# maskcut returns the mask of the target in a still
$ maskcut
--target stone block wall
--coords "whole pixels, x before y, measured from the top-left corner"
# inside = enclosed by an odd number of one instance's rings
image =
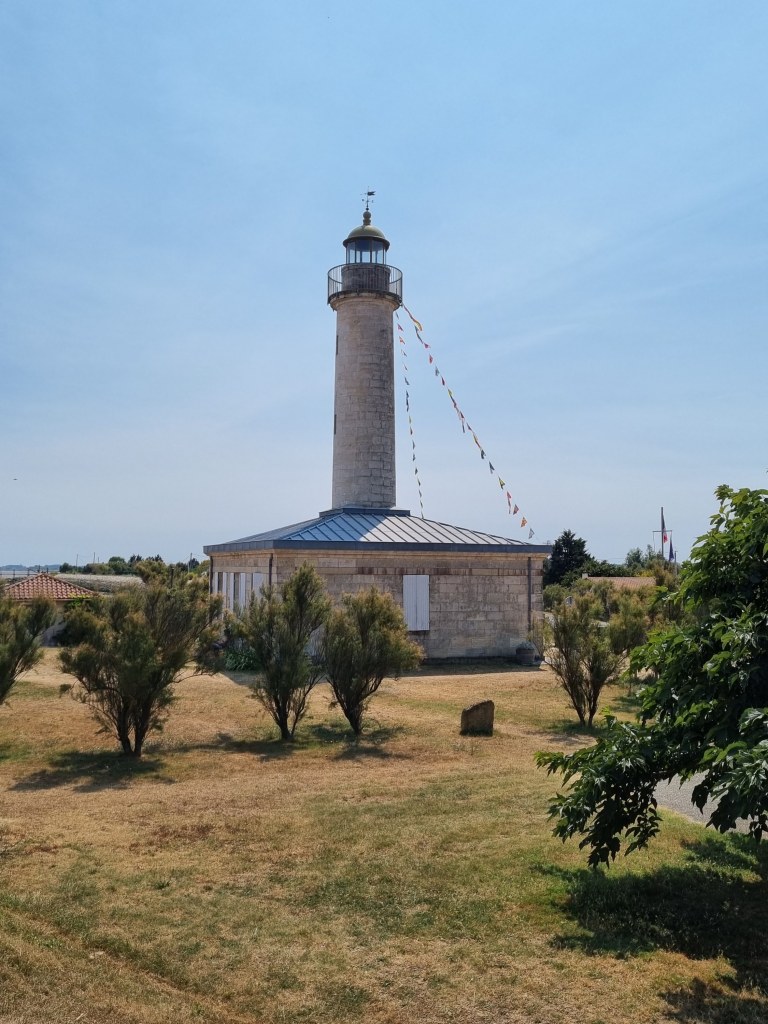
[[[270,559],[272,554],[272,581],[280,585],[304,562],[313,565],[323,578],[333,601],[339,601],[343,593],[354,593],[374,585],[387,592],[402,606],[404,575],[429,575],[430,630],[412,634],[430,659],[457,658],[512,657],[519,643],[528,636],[530,622],[539,621],[543,613],[542,596],[542,565],[545,554],[456,552],[328,551],[305,549],[212,554],[212,572],[262,573],[265,581],[269,579]]]
[[[332,507],[356,506],[386,508],[393,507],[396,499],[395,454],[394,351],[392,316],[398,300],[391,295],[363,295],[338,296],[331,302],[336,314],[336,348],[332,496]]]

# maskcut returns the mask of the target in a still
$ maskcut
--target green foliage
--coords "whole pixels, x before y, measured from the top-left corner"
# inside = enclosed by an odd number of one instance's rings
[[[560,584],[551,584],[543,588],[543,606],[545,611],[551,611],[564,602],[569,595],[568,589]]]
[[[736,490],[722,486],[716,492],[721,504],[709,532],[696,543],[691,560],[681,571],[679,593],[667,600],[685,609],[683,620],[655,633],[632,655],[632,669],[652,672],[654,679],[643,691],[640,719],[632,725],[609,720],[607,732],[594,747],[571,754],[539,754],[538,763],[574,782],[567,794],[559,794],[550,811],[557,820],[553,831],[563,839],[582,834],[581,847],[590,847],[589,862],[594,865],[614,858],[625,841],[628,852],[647,843],[660,827],[653,793],[660,780],[700,777],[693,791],[693,801],[701,810],[710,798],[717,802],[708,822],[721,832],[733,828],[739,818],[748,819],[750,832],[757,840],[768,827],[768,490]]]
[[[627,568],[636,571],[642,569],[645,564],[645,557],[642,551],[638,546],[628,551],[624,563]]]
[[[81,629],[81,624],[87,621],[85,617],[73,615],[76,608],[93,609],[98,606],[100,599],[95,592],[92,596],[71,598],[66,604],[64,622],[61,629],[57,631],[56,640],[59,647],[71,647],[75,646],[84,640],[87,634]]]
[[[312,567],[304,563],[278,591],[273,587],[264,588],[261,596],[253,600],[230,625],[232,635],[243,643],[236,655],[242,664],[258,673],[252,693],[272,717],[284,741],[292,740],[297,726],[304,715],[310,692],[322,676],[322,668],[317,658],[312,655],[310,647],[313,636],[326,622],[330,609],[330,602],[325,594],[322,579]]]
[[[579,575],[585,573],[591,576],[608,577],[624,577],[634,574],[626,565],[613,563],[603,560],[598,560],[590,557],[581,567]],[[573,573],[565,577],[565,581],[571,583],[575,581]]]
[[[627,591],[619,591],[614,594],[608,628],[608,636],[611,648],[614,653],[625,656],[645,642],[647,638],[649,625],[648,600],[642,593]]]
[[[626,554],[624,565],[635,574],[639,574],[641,571],[646,570],[659,560],[664,561],[663,557],[649,544],[644,553],[638,546],[632,549]]]
[[[575,537],[572,531],[566,529],[554,543],[551,557],[545,561],[543,579],[545,591],[552,585],[561,585],[567,589],[577,585],[584,575],[604,577],[623,577],[635,575],[645,575],[654,577],[657,584],[675,590],[676,582],[675,569],[649,545],[644,555],[640,548],[633,548],[627,554],[624,563],[619,564],[593,558],[587,550],[585,540]],[[557,603],[555,597],[551,603]]]
[[[133,554],[127,559],[121,556],[111,556],[107,562],[97,562],[87,563],[79,568],[65,562],[60,565],[59,571],[63,573],[76,573],[100,575],[138,575],[146,582],[152,580],[165,580],[171,582],[188,574],[207,575],[210,564],[207,560],[201,563],[195,557],[190,557],[189,561],[172,563],[166,563],[160,554],[145,558],[139,554]]]
[[[613,651],[607,629],[600,624],[597,616],[598,608],[588,595],[577,595],[570,604],[560,604],[552,615],[548,625],[548,661],[568,697],[581,725],[591,727],[598,707],[600,693],[606,684],[617,677],[623,659]]]
[[[0,706],[4,703],[20,675],[34,666],[41,656],[39,641],[42,633],[55,622],[55,607],[51,602],[43,599],[37,599],[27,604],[21,603],[4,596],[0,589]]]
[[[577,577],[585,563],[590,559],[585,540],[581,538],[577,538],[571,530],[565,530],[554,542],[551,555],[545,562],[544,566],[543,585],[546,587],[550,585],[563,583],[566,577]]]
[[[371,698],[378,689],[385,676],[398,676],[404,671],[417,666],[423,657],[421,648],[410,640],[402,612],[390,595],[372,587],[362,593],[344,596],[342,607],[333,612],[326,627],[322,648],[325,670],[336,700],[356,736],[360,734],[364,715]]]
[[[226,670],[238,672],[259,672],[259,662],[254,650],[244,643],[240,642],[226,650],[224,662]],[[233,628],[230,624],[229,630],[230,634]],[[238,631],[239,627],[233,627]]]
[[[195,657],[197,671],[206,671],[212,644],[218,633],[218,627],[211,624],[219,602],[208,597],[205,581],[186,581],[173,587],[161,582],[119,593],[109,598],[95,597],[67,611],[67,623],[74,637],[78,638],[77,646],[62,651],[60,657],[63,671],[76,677],[80,684],[73,694],[88,706],[104,730],[117,738],[125,755],[140,757],[147,732],[161,729],[168,709],[174,699],[173,685],[189,661]]]

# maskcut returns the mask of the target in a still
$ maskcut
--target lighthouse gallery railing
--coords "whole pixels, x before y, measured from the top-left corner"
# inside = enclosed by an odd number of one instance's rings
[[[334,267],[328,273],[328,301],[339,294],[366,292],[392,295],[402,302],[402,273],[398,268],[382,264],[349,263]]]

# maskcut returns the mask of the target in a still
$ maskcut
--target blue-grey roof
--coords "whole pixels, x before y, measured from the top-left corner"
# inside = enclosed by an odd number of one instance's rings
[[[266,549],[312,548],[317,549],[370,550],[374,548],[409,551],[424,550],[462,551],[468,548],[475,552],[503,553],[509,552],[550,554],[550,545],[536,545],[513,539],[419,518],[404,510],[344,508],[328,511],[313,519],[229,542],[205,546],[203,551],[208,554]]]

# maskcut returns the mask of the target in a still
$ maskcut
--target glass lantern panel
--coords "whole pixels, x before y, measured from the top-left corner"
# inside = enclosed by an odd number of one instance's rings
[[[376,263],[383,264],[385,261],[385,254],[386,250],[383,242],[374,239],[358,238],[348,243],[346,247],[346,263]]]

